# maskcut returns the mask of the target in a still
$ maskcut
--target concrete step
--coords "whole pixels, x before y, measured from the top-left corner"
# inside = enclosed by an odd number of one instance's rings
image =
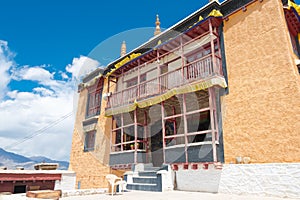
[[[156,177],[157,175],[157,171],[140,171],[139,173],[138,171],[138,175],[144,177],[142,176],[151,177]]]
[[[133,183],[138,183],[145,184],[143,183],[150,184],[157,184],[157,180],[158,181],[156,177],[142,176],[138,176],[140,177],[133,177]]]
[[[128,190],[132,190],[147,191],[157,192],[161,192],[161,188],[158,188],[156,184],[145,184],[137,183],[133,183],[131,184],[127,184],[126,189]]]
[[[145,166],[144,171],[159,171],[160,169],[160,167],[154,167],[150,166],[152,167]]]

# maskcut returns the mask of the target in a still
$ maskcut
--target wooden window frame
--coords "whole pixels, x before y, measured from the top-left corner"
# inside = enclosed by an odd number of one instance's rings
[[[89,118],[95,116],[100,115],[101,109],[102,98],[103,86],[103,79],[96,84],[88,88],[88,93],[86,109],[86,118]]]
[[[85,132],[84,135],[84,152],[87,152],[94,151],[95,148],[96,130],[92,130],[92,131]]]

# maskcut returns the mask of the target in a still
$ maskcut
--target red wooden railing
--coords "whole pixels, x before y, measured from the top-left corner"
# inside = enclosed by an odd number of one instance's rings
[[[197,81],[202,80],[208,77],[215,75],[222,75],[221,60],[217,55],[214,60],[211,55],[207,55],[178,69],[162,74],[155,78],[148,80],[136,85],[117,92],[113,93],[109,98],[108,108],[123,106],[134,102],[134,100],[138,100],[153,96],[162,94],[171,89],[178,87]],[[212,63],[215,62],[215,65]]]

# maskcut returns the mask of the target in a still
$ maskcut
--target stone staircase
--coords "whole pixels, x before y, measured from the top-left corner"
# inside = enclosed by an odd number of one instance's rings
[[[162,168],[157,167],[153,167],[152,164],[141,164],[143,165],[133,167],[135,168],[132,173],[133,174],[125,174],[125,178],[127,179],[127,190],[135,190],[146,191],[161,192],[162,190],[162,178],[161,174],[157,173],[158,171],[162,169]]]

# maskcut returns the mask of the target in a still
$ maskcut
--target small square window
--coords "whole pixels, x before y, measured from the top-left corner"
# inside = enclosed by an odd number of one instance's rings
[[[85,152],[89,151],[93,151],[94,149],[95,143],[95,139],[96,131],[89,131],[91,132],[86,132],[85,134],[84,149]]]
[[[100,114],[101,107],[101,103],[103,87],[103,80],[101,80],[96,84],[94,85],[89,88],[88,89],[87,109],[86,114],[86,118],[92,117]]]

